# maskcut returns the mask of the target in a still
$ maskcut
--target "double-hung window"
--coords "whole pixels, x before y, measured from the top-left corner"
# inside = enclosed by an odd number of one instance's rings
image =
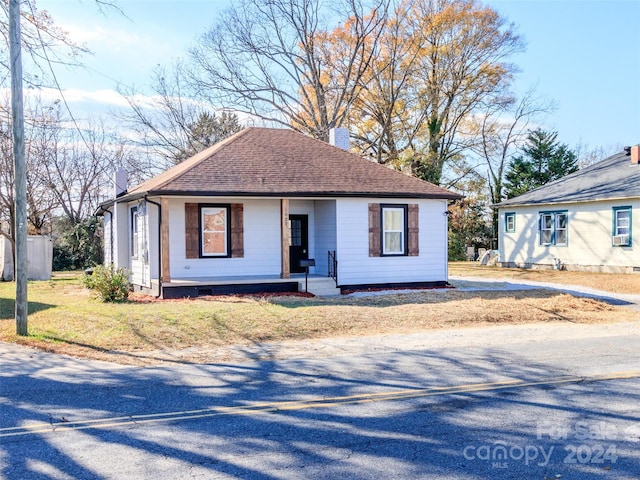
[[[632,225],[631,220],[631,214],[632,210],[630,206],[625,207],[613,207],[613,229],[612,233],[613,237],[613,245],[620,246],[627,246],[631,245],[631,229]]]
[[[568,215],[566,211],[560,211],[558,212],[541,212],[539,218],[539,237],[540,245],[550,245],[563,246],[568,244]]]
[[[184,207],[185,231],[185,255],[186,259],[211,258],[244,258],[244,208],[242,203],[222,204],[211,204],[185,203]]]
[[[229,256],[229,206],[201,206],[200,211],[201,239],[201,255],[204,257],[224,257]]]
[[[382,255],[407,255],[407,205],[381,205],[382,225]]]
[[[504,217],[505,223],[505,232],[510,233],[516,232],[515,231],[515,213],[513,212],[507,212],[509,213],[505,213]]]

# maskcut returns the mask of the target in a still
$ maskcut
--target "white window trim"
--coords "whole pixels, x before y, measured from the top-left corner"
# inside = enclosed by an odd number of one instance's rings
[[[559,212],[554,215],[554,221],[553,244],[555,245],[559,245],[563,246],[567,245],[568,241],[568,217],[567,212]],[[558,235],[557,235],[559,231],[564,231],[564,235],[565,241],[561,243],[557,242]],[[565,219],[565,227],[559,227],[560,219],[563,215]]]
[[[516,220],[516,216],[515,212],[506,212],[505,215],[505,232],[508,233],[514,233],[515,231]],[[510,220],[512,224],[511,227],[509,226]]]
[[[229,235],[229,209],[225,206],[203,206],[200,210],[200,241],[201,257],[229,257],[229,243],[228,239]],[[207,233],[217,233],[215,234],[224,233],[224,253],[205,253],[205,234]],[[204,218],[208,211],[224,211],[224,231],[222,232],[218,230],[212,231],[205,230],[204,225],[205,225]]]
[[[393,255],[401,256],[406,255],[406,242],[407,228],[406,221],[407,209],[403,206],[383,206],[381,208],[381,221],[382,243],[382,254],[386,256],[395,256]],[[385,229],[385,211],[396,211],[400,212],[402,219],[402,225],[400,230]],[[400,233],[400,251],[387,251],[386,233]]]
[[[616,209],[615,212],[615,235],[630,235],[630,226],[631,228],[630,222],[631,214],[630,209]],[[620,221],[619,214],[624,213],[626,214],[626,218],[625,218],[627,225],[623,226],[620,225]],[[623,228],[626,229],[627,233],[622,233],[619,231]]]

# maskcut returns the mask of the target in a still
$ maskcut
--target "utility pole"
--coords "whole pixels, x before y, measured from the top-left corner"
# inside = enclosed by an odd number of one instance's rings
[[[27,225],[26,166],[24,136],[24,117],[23,90],[22,86],[23,78],[21,52],[20,14],[20,0],[9,0],[9,25],[11,84],[11,94],[13,137],[15,208],[15,268],[16,290],[15,307],[16,331],[17,335],[28,335],[27,319],[28,315],[27,282]]]

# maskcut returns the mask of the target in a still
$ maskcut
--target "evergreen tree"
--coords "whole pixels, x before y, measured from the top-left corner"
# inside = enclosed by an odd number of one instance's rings
[[[557,132],[549,132],[539,129],[529,132],[526,143],[521,149],[522,153],[514,158],[509,165],[505,177],[505,190],[507,198],[512,198],[551,182],[578,170],[577,155],[565,144],[560,144],[557,140]]]

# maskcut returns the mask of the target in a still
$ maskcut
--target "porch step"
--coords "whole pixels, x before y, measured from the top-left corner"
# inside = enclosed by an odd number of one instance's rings
[[[332,278],[326,277],[309,277],[307,287],[308,292],[320,297],[339,296],[341,293],[340,289],[335,287],[335,282]],[[305,280],[298,281],[298,289],[301,293],[305,291]]]

